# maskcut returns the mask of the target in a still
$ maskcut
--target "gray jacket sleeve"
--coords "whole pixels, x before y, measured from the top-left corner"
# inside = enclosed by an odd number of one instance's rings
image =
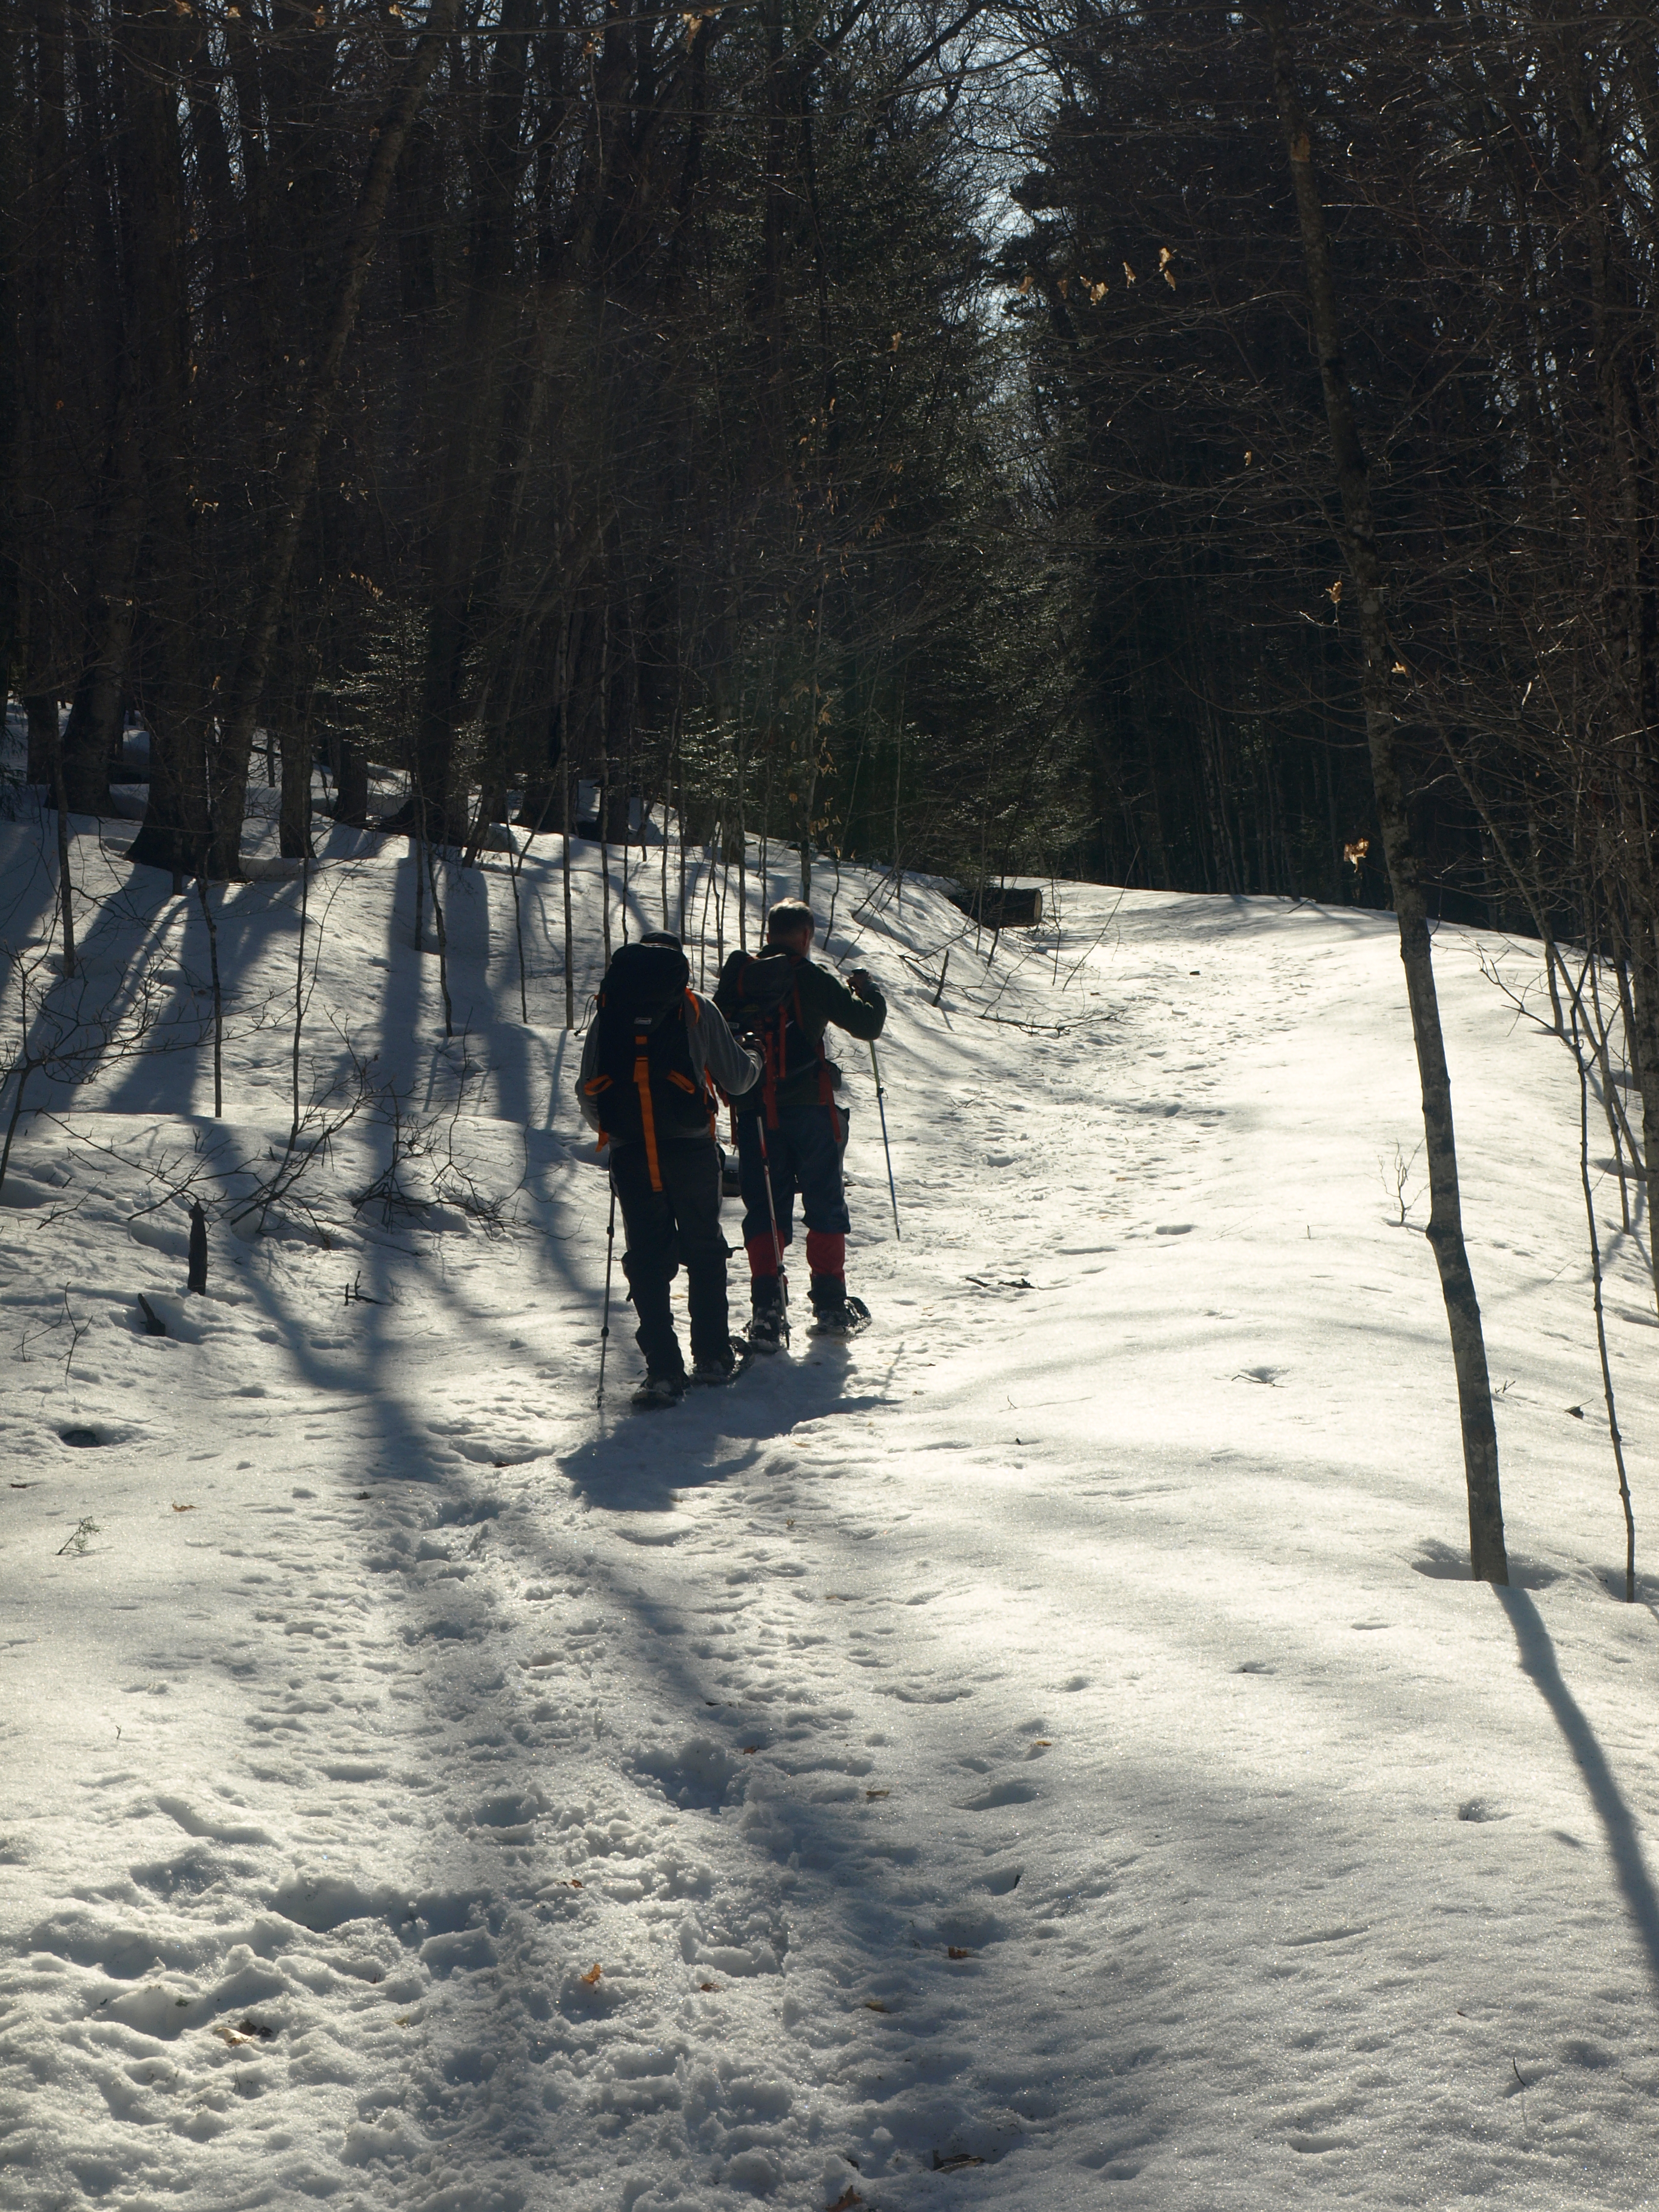
[[[763,1066],[759,1056],[740,1045],[732,1034],[724,1018],[709,999],[693,994],[698,1019],[687,1021],[693,1063],[704,1070],[729,1097],[734,1100],[747,1093],[760,1079]]]

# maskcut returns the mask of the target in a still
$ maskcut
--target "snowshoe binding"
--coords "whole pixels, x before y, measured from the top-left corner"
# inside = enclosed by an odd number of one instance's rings
[[[678,1405],[684,1399],[686,1385],[684,1376],[656,1374],[648,1374],[632,1393],[631,1404],[636,1411],[662,1410]]]
[[[775,1353],[788,1341],[788,1325],[784,1296],[777,1277],[755,1277],[751,1285],[753,1314],[747,1328],[747,1344],[752,1352],[768,1354]]]
[[[729,1348],[724,1358],[716,1357],[697,1360],[690,1370],[689,1380],[692,1385],[712,1387],[728,1386],[736,1381],[750,1363],[755,1349],[752,1344],[742,1339],[734,1337],[730,1340]]]
[[[848,1296],[836,1301],[827,1301],[815,1305],[812,1332],[816,1336],[844,1340],[853,1337],[869,1326],[872,1317],[867,1307],[860,1298]]]

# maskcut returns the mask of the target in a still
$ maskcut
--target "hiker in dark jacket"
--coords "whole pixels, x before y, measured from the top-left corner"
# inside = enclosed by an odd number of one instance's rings
[[[735,953],[726,963],[714,1002],[740,1034],[759,1043],[763,1063],[761,1082],[738,1111],[738,1141],[753,1313],[748,1334],[756,1348],[774,1351],[787,1334],[781,1254],[793,1240],[793,1200],[799,1191],[805,1225],[811,1301],[818,1333],[849,1336],[868,1316],[860,1302],[848,1300],[844,1249],[850,1225],[842,1173],[847,1118],[835,1099],[841,1073],[823,1050],[824,1032],[832,1024],[862,1041],[878,1037],[885,1023],[886,1001],[865,970],[852,971],[846,984],[810,958],[816,921],[804,902],[787,899],[773,907],[768,915],[766,951],[757,957]]]
[[[750,1091],[761,1073],[761,1060],[738,1043],[715,1006],[689,988],[690,968],[677,938],[655,932],[617,952],[606,975],[584,1049],[576,1095],[583,1118],[610,1146],[610,1177],[624,1218],[624,1268],[637,1318],[636,1340],[647,1362],[647,1375],[632,1401],[641,1409],[674,1405],[684,1396],[687,1376],[672,1314],[669,1286],[683,1261],[688,1276],[693,1382],[715,1384],[730,1380],[737,1361],[727,1316],[726,1247],[720,1226],[720,1167],[709,1080],[733,1100]]]

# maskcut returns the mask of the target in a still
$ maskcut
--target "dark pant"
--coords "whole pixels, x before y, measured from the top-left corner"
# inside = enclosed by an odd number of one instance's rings
[[[720,1176],[719,1151],[712,1137],[661,1141],[658,1147],[662,1191],[653,1191],[644,1144],[612,1146],[611,1176],[624,1220],[624,1269],[638,1322],[635,1338],[651,1374],[683,1376],[684,1359],[672,1316],[669,1285],[683,1262],[688,1277],[693,1361],[726,1356],[730,1346],[726,1282],[727,1249],[720,1226]]]
[[[793,1199],[798,1189],[807,1230],[845,1236],[850,1229],[842,1170],[845,1117],[839,1109],[814,1102],[780,1109],[777,1127],[764,1127],[760,1114],[743,1115],[738,1124],[741,1190],[744,1203],[744,1240],[771,1238],[773,1216],[767,1200],[767,1170],[769,1166],[780,1244],[785,1248],[792,1242]],[[763,1164],[762,1137],[765,1142],[766,1161]]]

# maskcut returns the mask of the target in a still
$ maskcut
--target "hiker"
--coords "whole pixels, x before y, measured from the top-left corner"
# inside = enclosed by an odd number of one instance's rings
[[[690,967],[678,938],[658,931],[617,950],[605,975],[584,1048],[576,1095],[583,1118],[610,1146],[610,1177],[625,1224],[623,1268],[638,1322],[636,1339],[647,1368],[632,1401],[641,1410],[672,1406],[684,1397],[688,1377],[670,1305],[670,1285],[682,1262],[688,1277],[693,1383],[714,1385],[732,1380],[741,1349],[729,1331],[726,1245],[720,1226],[720,1165],[710,1079],[732,1099],[750,1092],[762,1072],[759,1058],[739,1045],[712,1003],[690,988]]]
[[[781,1257],[793,1238],[793,1200],[799,1191],[806,1231],[806,1254],[815,1328],[822,1334],[849,1336],[868,1320],[867,1308],[847,1294],[844,1245],[850,1226],[842,1172],[848,1117],[835,1100],[842,1073],[824,1051],[823,1035],[831,1023],[862,1041],[879,1036],[886,1017],[886,1002],[866,970],[852,970],[846,984],[809,957],[817,925],[808,905],[788,898],[768,913],[766,949],[759,954],[734,953],[726,962],[714,1001],[739,1036],[759,1046],[764,1063],[760,1084],[737,1113],[744,1236],[752,1277],[749,1340],[757,1350],[775,1351],[787,1336],[787,1292]]]

